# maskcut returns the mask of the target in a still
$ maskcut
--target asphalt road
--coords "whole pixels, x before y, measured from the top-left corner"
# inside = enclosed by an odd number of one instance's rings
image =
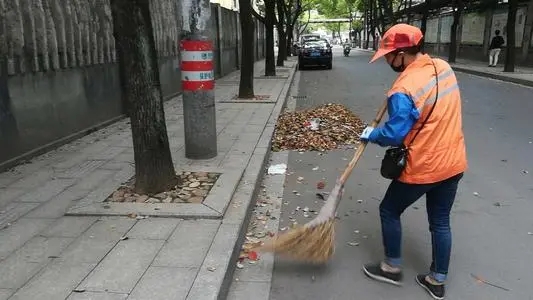
[[[470,168],[461,184],[452,216],[453,250],[448,285],[448,299],[521,299],[533,299],[533,134],[529,117],[533,110],[533,89],[479,77],[457,73],[463,97],[464,127],[467,143]],[[405,213],[403,219],[403,240],[405,285],[400,288],[372,281],[366,278],[360,269],[363,263],[381,260],[382,252],[378,206],[389,182],[380,177],[378,169],[384,149],[373,145],[366,148],[366,152],[351,176],[339,212],[336,254],[326,266],[314,267],[276,258],[270,300],[326,299],[345,300],[355,299],[368,300],[390,299],[405,300],[431,299],[413,280],[417,272],[425,272],[430,262],[430,241],[424,199],[420,200]],[[341,48],[335,48],[333,70],[302,70],[298,95],[307,97],[297,99],[296,108],[310,107],[330,102],[343,103],[367,121],[372,119],[395,75],[383,61],[369,66],[370,53],[354,50],[349,57],[343,57]],[[315,197],[315,183],[324,177],[328,183],[325,190],[330,190],[334,181],[353,154],[353,150],[335,150],[320,156],[317,152],[289,153],[288,171],[295,173],[286,177],[284,199],[289,204],[283,206],[281,227],[288,225],[288,218],[297,206],[319,209],[323,202]],[[476,281],[471,274],[484,278],[488,282],[504,288],[508,291]],[[307,221],[300,210],[292,215],[302,223]],[[303,183],[296,182],[299,176],[304,177]],[[313,172],[315,165],[321,169]]]

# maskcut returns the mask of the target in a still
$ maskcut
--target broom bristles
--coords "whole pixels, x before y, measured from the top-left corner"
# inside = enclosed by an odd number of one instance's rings
[[[312,227],[302,226],[296,227],[284,234],[275,237],[268,241],[257,250],[280,253],[281,255],[290,257],[290,258],[302,261],[316,263],[325,263],[333,255],[335,248],[334,242],[335,224],[334,218]]]

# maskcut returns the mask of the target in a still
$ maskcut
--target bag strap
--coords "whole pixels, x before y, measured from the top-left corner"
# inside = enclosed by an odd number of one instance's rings
[[[427,122],[431,115],[436,105],[438,99],[439,91],[439,82],[437,69],[434,61],[432,59],[432,63],[435,71],[436,81],[436,92],[435,101],[430,111],[420,127],[413,138],[411,140],[408,146],[408,147],[412,145],[414,141],[424,126]]]

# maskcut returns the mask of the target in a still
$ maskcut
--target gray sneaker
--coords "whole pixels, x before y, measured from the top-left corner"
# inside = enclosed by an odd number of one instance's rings
[[[369,277],[378,281],[389,283],[394,285],[401,286],[402,284],[403,275],[401,271],[397,273],[387,272],[381,269],[381,263],[376,264],[364,264],[363,269],[364,273]]]
[[[425,275],[420,274],[415,277],[417,283],[429,293],[433,298],[437,300],[441,300],[444,299],[445,295],[445,286],[444,284],[438,285],[433,284],[427,281],[426,278],[427,275]]]

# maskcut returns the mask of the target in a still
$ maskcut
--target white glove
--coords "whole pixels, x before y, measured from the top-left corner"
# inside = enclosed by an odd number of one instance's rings
[[[363,131],[360,136],[360,139],[363,140],[368,140],[368,139],[370,135],[374,129],[373,127],[369,126],[367,126]]]

